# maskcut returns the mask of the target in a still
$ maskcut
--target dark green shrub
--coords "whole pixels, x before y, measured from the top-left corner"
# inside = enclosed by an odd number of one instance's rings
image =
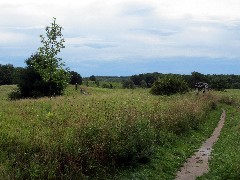
[[[113,89],[113,85],[110,83],[111,84],[103,83],[102,85],[102,89],[103,88]]]
[[[70,71],[71,79],[70,77],[70,82],[69,83],[73,85],[77,83],[77,84],[81,85],[82,83],[82,78],[80,74],[74,71]]]
[[[135,87],[135,86],[134,82],[130,79],[126,79],[128,80],[123,80],[122,83],[123,88],[132,89],[136,88]]]
[[[16,100],[21,98],[22,96],[20,91],[18,90],[20,89],[16,90],[15,90],[10,93],[9,92],[8,98],[11,100]]]
[[[178,93],[186,93],[188,90],[188,86],[186,82],[181,78],[176,76],[167,76],[169,77],[165,77],[156,81],[155,82],[152,87],[150,92],[155,95],[170,95]]]
[[[54,81],[47,81],[49,82],[44,81],[40,74],[32,65],[32,61],[39,61],[39,62],[43,61],[42,57],[40,55],[36,54],[30,57],[30,58],[26,60],[27,66],[21,73],[20,76],[18,86],[19,90],[18,97],[23,97],[21,98],[30,97],[38,97],[54,95],[60,95],[62,94],[64,89],[65,89],[65,84],[64,84],[60,81],[56,80]],[[14,93],[10,96],[14,97],[17,93]],[[61,75],[59,75],[58,79],[61,79]]]
[[[93,75],[89,77],[89,80],[92,81],[96,81],[97,80],[95,76]]]
[[[145,80],[142,80],[140,86],[143,88],[147,88],[147,84]]]
[[[13,76],[14,68],[12,64],[2,65],[0,63],[0,85],[8,85],[13,83]]]

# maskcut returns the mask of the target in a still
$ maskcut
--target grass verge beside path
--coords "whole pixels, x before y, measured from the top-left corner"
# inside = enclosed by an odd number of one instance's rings
[[[233,107],[227,106],[229,107],[225,107],[226,111],[226,119],[225,124],[221,132],[219,140],[216,143],[213,148],[213,152],[212,157],[210,163],[210,169],[209,173],[206,174],[201,177],[198,178],[198,180],[226,180],[224,179],[239,180],[240,178],[240,154],[239,156],[240,148],[240,108],[238,107]]]
[[[201,125],[200,129],[198,131],[194,131],[189,134],[185,136],[177,137],[178,136],[168,138],[174,142],[165,143],[166,145],[157,147],[156,154],[148,164],[139,166],[138,168],[131,167],[125,170],[120,174],[113,179],[154,179],[158,180],[163,179],[165,180],[170,179],[174,179],[176,173],[184,162],[190,156],[201,146],[202,142],[210,136],[214,130],[218,123],[222,112],[221,107],[218,107],[217,109],[211,112],[207,117],[205,123]]]

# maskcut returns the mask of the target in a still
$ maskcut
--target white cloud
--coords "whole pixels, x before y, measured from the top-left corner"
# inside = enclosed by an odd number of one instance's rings
[[[201,0],[197,1],[189,0],[101,0],[89,0],[85,1],[73,0],[64,1],[48,0],[35,1],[29,0],[20,0],[16,1],[8,0],[1,0],[0,5],[0,35],[1,43],[5,46],[13,47],[24,42],[29,42],[30,45],[37,48],[40,42],[39,35],[44,33],[44,27],[51,24],[52,17],[56,17],[59,24],[64,27],[63,34],[66,40],[66,48],[62,53],[68,61],[75,61],[84,59],[107,60],[126,59],[138,57],[147,58],[172,57],[177,56],[202,57],[200,56],[213,57],[239,57],[240,39],[240,33],[238,32],[240,27],[240,0]]]
[[[25,41],[25,42],[30,40],[30,39],[27,35],[19,33],[8,32],[0,31],[0,33],[1,45],[6,44],[13,44]]]
[[[239,19],[240,15],[239,11],[240,7],[240,2],[237,0],[201,0],[197,1],[187,0],[170,0],[172,1],[166,0],[162,0],[160,1],[155,2],[155,6],[157,6],[156,11],[157,11],[159,15],[167,17],[179,18],[183,18],[190,17],[202,19],[208,19],[208,17],[219,17],[223,20],[235,19]]]

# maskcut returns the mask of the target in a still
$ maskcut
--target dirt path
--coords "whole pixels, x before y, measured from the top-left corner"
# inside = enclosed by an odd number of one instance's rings
[[[220,121],[219,121],[218,125],[215,129],[213,133],[210,138],[207,139],[198,150],[191,158],[188,158],[183,167],[177,172],[176,179],[174,180],[192,180],[196,179],[196,177],[203,175],[203,174],[208,172],[209,168],[208,163],[209,158],[210,160],[210,156],[212,149],[213,144],[218,140],[221,130],[224,124],[226,115],[225,110],[223,110]]]

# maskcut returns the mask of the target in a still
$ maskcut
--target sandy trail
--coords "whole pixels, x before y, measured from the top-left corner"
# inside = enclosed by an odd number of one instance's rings
[[[223,110],[220,121],[219,121],[218,125],[215,129],[213,133],[210,138],[207,139],[193,156],[187,159],[187,160],[181,169],[177,172],[176,179],[174,180],[192,180],[196,179],[196,177],[203,175],[203,174],[208,172],[209,168],[208,163],[208,161],[210,158],[211,153],[213,145],[218,139],[222,128],[224,124],[226,116],[225,110]]]

